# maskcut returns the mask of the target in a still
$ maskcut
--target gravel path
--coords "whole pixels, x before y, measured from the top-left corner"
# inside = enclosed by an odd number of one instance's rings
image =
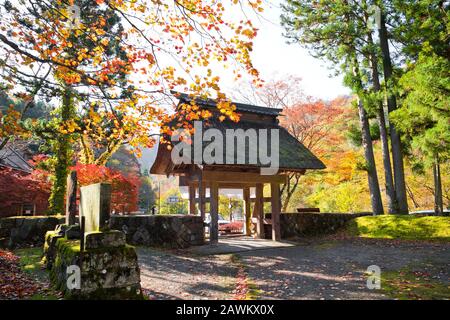
[[[259,290],[259,297],[263,299],[387,299],[379,290],[369,290],[366,286],[367,277],[365,273],[369,265],[376,265],[381,268],[381,272],[398,270],[405,267],[412,267],[416,270],[431,272],[434,278],[446,284],[450,284],[450,246],[446,244],[420,244],[396,243],[369,241],[338,241],[330,243],[324,243],[317,245],[303,245],[291,248],[274,249],[250,252],[241,254],[241,260],[247,271],[248,275]]]
[[[295,247],[250,251],[237,254],[240,261],[255,288],[258,298],[265,299],[387,299],[380,291],[367,289],[365,273],[369,265],[378,265],[382,272],[414,266],[414,270],[425,270],[432,273],[433,278],[450,285],[450,244],[406,243],[402,242],[338,240],[340,241],[329,241],[305,243]],[[138,252],[141,269],[142,286],[151,299],[232,299],[236,282],[237,266],[231,259],[231,255],[200,256],[187,253],[183,251],[160,251],[139,247]]]

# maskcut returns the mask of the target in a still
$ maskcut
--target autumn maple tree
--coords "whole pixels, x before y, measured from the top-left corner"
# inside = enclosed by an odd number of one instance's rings
[[[70,169],[77,172],[77,176],[80,186],[84,186],[97,183],[110,183],[112,188],[111,199],[111,209],[118,213],[130,213],[138,210],[138,198],[140,183],[139,177],[135,173],[124,174],[119,171],[103,166],[92,164],[78,164]]]
[[[341,137],[332,131],[333,127],[333,121],[337,118],[343,115],[343,109],[337,107],[333,104],[318,100],[309,100],[283,108],[283,116],[280,124],[284,127],[299,141],[320,158],[326,157],[330,150],[331,145],[339,143]],[[289,174],[287,183],[283,185],[282,190],[285,195],[283,205],[283,211],[286,212],[290,200],[297,188],[300,181],[301,174],[294,172]]]
[[[215,96],[218,100],[218,107],[224,116],[235,118],[234,107],[219,87],[220,78],[212,71],[212,64],[233,67],[236,79],[248,73],[257,81],[258,73],[251,63],[252,40],[258,32],[244,14],[241,19],[228,14],[230,8],[237,7],[241,10],[261,11],[262,0],[220,2],[195,0],[164,1],[87,0],[19,1],[1,1],[0,42],[0,69],[3,75],[1,86],[8,94],[19,96],[26,102],[42,99],[58,105],[51,120],[23,123],[13,109],[1,116],[2,129],[0,139],[8,139],[17,133],[14,128],[24,128],[25,132],[32,132],[48,140],[55,155],[52,163],[55,173],[50,203],[53,212],[60,212],[63,207],[67,168],[75,160],[88,164],[104,165],[111,155],[123,144],[129,144],[138,154],[140,146],[152,147],[155,142],[154,135],[159,129],[161,123],[168,123],[170,112],[160,103],[171,99],[170,90],[175,89],[201,96]],[[211,116],[201,112],[194,104],[183,107],[183,112],[193,119]],[[173,129],[163,126],[162,133],[168,133]]]

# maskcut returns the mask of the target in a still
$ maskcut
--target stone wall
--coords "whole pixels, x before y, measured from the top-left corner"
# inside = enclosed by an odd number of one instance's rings
[[[204,229],[203,222],[200,216],[184,215],[141,215],[121,216],[117,215],[110,218],[110,228],[123,231],[126,235],[126,242],[134,245],[157,246],[172,248],[184,248],[195,245],[202,245],[204,242]]]
[[[330,234],[343,227],[348,221],[361,216],[373,215],[370,213],[284,213],[280,215],[281,237],[285,239],[298,236]]]
[[[27,217],[15,216],[17,217],[0,218],[0,247],[5,247],[12,248],[26,246],[38,246],[43,244],[46,232],[55,229],[56,225],[64,223],[65,218],[60,216],[33,216]]]

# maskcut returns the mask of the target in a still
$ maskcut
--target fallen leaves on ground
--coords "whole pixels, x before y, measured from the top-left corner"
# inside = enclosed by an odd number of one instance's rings
[[[10,251],[0,250],[0,299],[6,299],[10,300],[21,299],[25,299],[41,292],[42,291],[41,284],[31,279],[20,269],[19,257],[15,255]]]
[[[235,300],[246,300],[249,289],[247,278],[247,275],[243,266],[241,264],[238,268],[238,271],[236,277],[236,286],[234,292],[233,290]]]
[[[38,299],[61,299],[61,294],[51,290],[48,283],[44,283],[34,278],[28,273],[21,270],[20,257],[9,251],[0,249],[0,300],[8,300],[31,299],[31,298]]]

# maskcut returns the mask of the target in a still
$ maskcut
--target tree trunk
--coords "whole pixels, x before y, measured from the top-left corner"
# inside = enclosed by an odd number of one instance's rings
[[[411,189],[407,184],[406,186],[407,192],[409,197],[413,203],[413,204],[416,209],[420,207],[419,203],[416,200],[414,196],[414,194]]]
[[[120,138],[117,139],[109,144],[108,145],[105,151],[95,160],[94,159],[94,164],[101,166],[105,166],[113,154],[120,148],[121,144],[122,143]]]
[[[379,124],[381,145],[383,162],[385,179],[385,185],[388,208],[388,213],[392,214],[394,213],[398,213],[398,208],[393,180],[389,148],[388,139],[388,135],[386,127],[386,122],[382,100],[381,102],[380,100],[379,105],[377,112],[377,119]],[[372,71],[373,84],[373,88],[376,93],[380,93],[381,88],[378,71],[378,65],[377,58],[375,54],[371,54],[370,59]],[[368,36],[368,41],[373,44],[373,40],[370,32]]]
[[[82,134],[80,136],[81,151],[81,155],[80,159],[82,163],[86,164],[90,164],[94,163],[95,159],[93,149],[89,141],[88,135]]]
[[[381,105],[377,112],[377,118],[379,123],[380,131],[380,136],[382,152],[383,163],[385,179],[386,196],[388,204],[388,214],[394,214],[398,213],[398,208],[395,190],[393,180],[393,176],[392,172],[390,156],[388,140],[388,134],[386,128],[386,123],[382,106]]]
[[[435,203],[434,208],[435,214],[440,216],[443,215],[443,206],[442,187],[440,169],[439,159],[437,155],[435,158],[435,162],[433,166],[434,186],[435,191],[434,194],[434,201]]]
[[[382,214],[384,213],[380,191],[373,150],[372,140],[371,138],[368,117],[360,98],[359,97],[358,105],[358,109],[362,134],[362,143],[364,150],[367,167],[369,189],[371,201],[372,210],[375,215]],[[350,47],[353,53],[353,55],[350,61],[353,67],[353,75],[356,81],[356,92],[360,93],[364,90],[363,88],[359,66],[359,62],[355,53],[356,51],[354,48]]]
[[[68,170],[70,163],[72,153],[70,145],[71,143],[71,138],[70,134],[59,134],[58,140],[55,144],[55,171],[51,193],[49,200],[49,211],[53,214],[63,214],[65,211],[64,200],[66,191],[67,183]],[[63,125],[69,120],[73,118],[74,111],[73,100],[73,95],[70,89],[66,88],[63,98],[61,110],[61,118]]]
[[[400,214],[408,214],[408,208],[405,181],[402,148],[400,137],[395,127],[390,123],[390,132],[393,161],[394,176],[395,192],[397,200],[398,208]],[[397,109],[397,106],[395,94],[390,89],[392,78],[392,64],[389,49],[388,39],[384,13],[381,13],[379,31],[380,44],[382,53],[383,63],[383,68],[388,98],[387,100],[388,104],[388,111],[389,113]]]
[[[359,115],[361,128],[362,132],[362,142],[364,149],[365,157],[367,165],[368,180],[372,209],[372,210],[375,215],[379,215],[384,213],[377,174],[373,150],[372,142],[370,134],[369,123],[366,111],[363,106],[361,101],[359,101],[358,106]]]
[[[287,212],[287,210],[292,194],[290,194],[288,193],[285,198],[283,202],[282,209],[281,213],[282,212]]]
[[[281,212],[287,212],[287,209],[290,201],[299,184],[299,180],[302,174],[298,173],[293,173],[288,175],[288,182],[282,186],[281,190],[281,194],[285,194],[285,195],[282,206]]]
[[[69,225],[73,225],[76,223],[77,205],[77,173],[76,171],[72,171],[67,177],[67,184],[66,207],[66,224]]]

